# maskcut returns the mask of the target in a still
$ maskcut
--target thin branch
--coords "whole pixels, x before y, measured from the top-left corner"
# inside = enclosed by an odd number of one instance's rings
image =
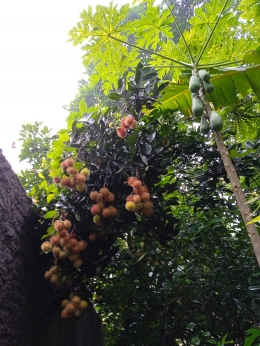
[[[109,33],[108,37],[122,43],[132,47],[137,48],[137,49],[145,52],[152,55],[156,55],[164,59],[172,61],[182,66],[186,67],[190,69],[192,69],[192,65],[188,64],[187,63],[176,60],[163,55],[143,48],[127,42],[118,38],[115,37],[110,34]]]
[[[189,60],[189,58],[178,46],[174,41],[174,40],[168,37],[163,33],[161,34],[168,39],[180,53],[188,60]]]
[[[227,5],[229,1],[230,0],[226,0],[221,11],[218,16],[217,20],[208,38],[205,44],[202,48],[200,53],[197,59],[196,60],[195,64],[196,66],[199,62],[209,42],[216,28],[221,16]]]
[[[164,0],[168,8],[171,13],[172,17],[173,17],[178,30],[184,42],[186,48],[189,54],[192,64],[196,63],[195,62],[194,58],[185,39],[182,32],[180,28],[177,20],[167,0]]]
[[[224,62],[207,64],[197,65],[197,68],[203,68],[210,67],[212,68],[220,66],[225,66],[229,65],[238,64],[244,61],[240,60],[237,60],[239,61],[229,62]]]

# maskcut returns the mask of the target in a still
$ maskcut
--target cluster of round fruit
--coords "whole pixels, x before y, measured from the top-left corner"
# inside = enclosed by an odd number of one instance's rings
[[[132,115],[129,115],[125,117],[121,120],[121,125],[117,128],[116,132],[119,137],[121,138],[125,138],[127,134],[127,130],[130,129],[134,129],[136,127],[137,123],[135,119]]]
[[[153,205],[151,201],[150,200],[150,195],[146,186],[143,186],[142,182],[135,177],[129,177],[127,183],[127,184],[133,188],[133,193],[126,198],[126,202],[125,207],[128,211],[133,211],[137,213],[142,213],[146,215],[151,215],[153,212]]]
[[[45,278],[50,281],[51,284],[56,286],[59,289],[61,289],[66,286],[71,286],[73,282],[73,278],[68,276],[69,275],[63,276],[60,267],[56,266],[52,266],[49,270],[45,272]]]
[[[68,231],[71,227],[71,222],[68,220],[56,220],[54,223],[54,228],[59,234],[52,235],[49,240],[42,243],[41,248],[43,252],[48,252],[52,251],[55,258],[63,260],[68,258],[73,264],[74,268],[78,268],[82,265],[83,261],[80,257],[80,252],[86,250],[87,244],[85,241],[76,239],[76,233],[69,233]]]
[[[71,294],[70,297],[70,299],[64,299],[61,304],[61,306],[63,309],[61,312],[61,317],[64,318],[79,317],[82,315],[83,311],[87,309],[88,305],[88,302],[84,300],[82,300],[79,296]]]
[[[57,177],[59,176],[53,178],[53,183],[58,184],[62,187],[67,187],[72,189],[76,189],[78,191],[84,191],[85,189],[85,181],[89,178],[90,174],[90,172],[88,168],[84,168],[79,172],[77,168],[75,167],[75,163],[73,159],[72,158],[68,158],[61,162],[61,168],[70,176],[62,177],[63,178]]]
[[[115,200],[115,196],[114,194],[110,192],[108,188],[103,187],[99,191],[94,191],[90,192],[90,199],[97,202],[97,204],[94,204],[91,208],[91,212],[93,216],[93,222],[97,224],[98,223],[100,222],[100,215],[101,215],[105,218],[118,216],[117,215],[117,209],[113,206],[111,206],[105,207],[105,203],[111,203]]]
[[[194,117],[201,116],[200,129],[200,133],[207,134],[211,128],[212,130],[219,131],[223,128],[223,121],[221,116],[215,111],[211,111],[209,122],[207,118],[204,114],[204,105],[199,95],[199,91],[202,87],[206,93],[212,93],[214,90],[214,85],[210,81],[210,74],[205,70],[199,70],[197,74],[192,75],[189,82],[189,88],[192,94],[192,112]]]

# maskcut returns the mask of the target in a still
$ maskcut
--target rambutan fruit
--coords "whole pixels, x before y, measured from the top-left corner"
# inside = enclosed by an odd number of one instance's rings
[[[142,202],[140,202],[136,204],[136,206],[135,210],[138,210],[136,211],[143,209],[143,205],[144,206]]]
[[[49,272],[53,275],[58,273],[59,272],[59,268],[56,266],[52,266],[49,270]]]
[[[70,242],[71,247],[74,247],[78,245],[78,241],[75,239],[71,239]]]
[[[59,231],[59,234],[60,238],[63,238],[69,235],[70,234],[66,231],[68,230],[62,229],[64,230]]]
[[[99,205],[96,204],[92,206],[91,208],[91,212],[94,216],[95,215],[99,214],[101,210],[100,209]]]
[[[54,223],[54,229],[57,231],[59,231],[63,229],[64,228],[64,224],[63,221],[59,220],[56,220]]]
[[[84,191],[86,186],[85,183],[78,183],[75,185],[75,189],[80,192],[83,192]]]
[[[148,187],[147,186],[143,186],[143,192],[148,192]]]
[[[67,173],[71,175],[75,175],[79,172],[78,171],[75,167],[68,167],[66,170]]]
[[[105,218],[110,217],[111,216],[109,208],[104,208],[102,212],[102,216]]]
[[[133,202],[136,203],[140,203],[141,201],[141,196],[139,194],[135,194],[134,196],[133,194]]]
[[[80,172],[80,173],[85,175],[86,179],[88,179],[90,175],[90,170],[87,168],[83,168]]]
[[[136,180],[132,183],[132,187],[138,188],[142,187],[142,182],[141,181],[137,179],[138,180]]]
[[[135,203],[131,201],[130,201],[125,204],[125,208],[129,211],[134,211],[135,209]]]
[[[100,216],[98,215],[94,215],[93,217],[93,221],[96,225],[97,224],[100,222]]]
[[[88,306],[88,302],[84,300],[81,300],[80,304],[80,308],[83,310],[87,309]]]
[[[51,244],[52,242],[52,245],[59,246],[60,244],[60,239],[59,235],[54,235],[56,236],[52,236],[50,239]]]
[[[74,178],[75,182],[78,183],[85,183],[86,179],[86,176],[84,174],[80,173],[78,173]]]
[[[113,217],[117,216],[117,209],[115,207],[111,206],[108,207],[108,208],[110,212],[110,216]]]
[[[71,167],[73,167],[75,162],[74,161],[72,158],[66,158],[68,159],[64,160],[64,165],[65,163],[66,168]]]
[[[77,238],[77,236],[76,232],[73,232],[70,234],[71,238]]]
[[[134,117],[135,116],[129,115],[125,118],[123,119],[126,121],[124,121],[127,126],[129,127],[135,123],[136,121]]]
[[[52,248],[52,246],[51,242],[47,241],[46,240],[43,244],[42,242],[41,249],[43,252],[50,252]]]
[[[135,129],[137,125],[137,121],[135,119],[130,126],[129,124],[129,128],[131,129]]]
[[[52,254],[53,252],[54,257],[58,257],[59,254],[61,250],[58,246],[54,246],[52,249]]]
[[[50,280],[50,279],[52,275],[53,274],[49,271],[46,271],[44,277],[45,275],[45,279]]]
[[[67,252],[71,252],[72,248],[70,244],[70,242],[69,242],[65,244],[64,243],[63,249]]]
[[[75,189],[76,188],[76,184],[73,178],[72,179],[71,177],[70,182],[68,186],[70,189]]]
[[[63,238],[61,238],[60,243],[63,247],[64,246],[69,243],[71,238],[69,234],[68,234]]]
[[[116,132],[118,136],[118,137],[123,138],[125,138],[127,134],[127,131],[124,129],[126,128],[120,127],[118,128],[117,128]]]
[[[109,124],[109,128],[113,128],[115,126],[114,122],[110,122]]]
[[[99,192],[101,194],[104,196],[107,196],[110,192],[108,188],[104,187],[100,189]]]
[[[129,130],[129,125],[127,125],[125,120],[127,119],[125,118],[124,117],[121,121],[121,128],[123,128],[127,130],[128,128]]]
[[[141,186],[139,187],[133,187],[133,192],[136,194],[142,195],[143,191],[143,187]]]
[[[64,177],[66,178],[61,178],[60,182],[60,186],[63,187],[69,187],[70,183],[70,178],[68,177]]]
[[[50,283],[54,285],[58,283],[59,281],[59,279],[57,275],[55,274],[53,275],[52,275],[50,279]]]
[[[53,179],[53,183],[58,184],[60,183],[61,178],[59,177],[54,177]]]
[[[72,296],[71,302],[76,308],[80,306],[81,298],[78,296],[74,296],[73,298]]]
[[[76,254],[80,253],[81,249],[77,246],[74,246],[73,248],[72,246],[70,251],[72,254]]]
[[[98,200],[99,194],[97,191],[91,191],[90,194],[90,199],[96,201]]]
[[[134,195],[129,195],[126,199],[127,202],[133,201],[133,199]]]
[[[115,199],[115,195],[114,194],[110,192],[107,196],[107,202],[111,202],[110,203],[114,201]]]
[[[64,251],[61,250],[58,256],[58,258],[62,260],[68,257],[68,252]]]
[[[67,167],[66,160],[65,160],[61,162],[61,167],[64,171]]]
[[[63,309],[61,312],[61,318],[65,319],[70,318],[72,317],[72,313],[71,315],[66,309]]]
[[[81,241],[78,241],[78,246],[82,252],[83,251],[86,249],[86,248],[88,244],[84,241],[83,240],[79,240]]]
[[[80,317],[82,314],[82,310],[78,309],[76,309],[74,313],[74,317]]]
[[[69,314],[73,314],[75,311],[76,310],[75,306],[71,303],[70,303],[66,306],[65,310],[66,308],[66,310]]]
[[[150,200],[150,194],[147,192],[143,192],[142,196],[141,194],[142,201],[145,201],[143,202],[148,201]]]
[[[67,231],[68,230],[71,228],[71,221],[66,219],[66,220],[63,221],[64,227]]]
[[[153,208],[153,205],[151,201],[146,201],[142,204],[144,204],[144,208],[147,209]]]
[[[70,261],[74,262],[79,259],[79,254],[70,254],[69,257]]]
[[[80,268],[80,267],[83,263],[82,259],[80,259],[76,260],[73,264],[73,267],[76,268]]]
[[[143,211],[144,214],[147,215],[152,215],[153,213],[153,208],[144,208]]]
[[[90,233],[89,236],[89,240],[91,241],[95,241],[97,237],[97,234],[95,233]]]
[[[104,202],[100,201],[97,203],[100,208],[100,210],[104,209],[105,205]]]
[[[61,303],[61,307],[65,308],[70,302],[70,300],[68,299],[64,299]]]
[[[127,182],[128,185],[131,186],[132,186],[132,184],[138,179],[136,177],[130,176],[132,177],[128,177]]]

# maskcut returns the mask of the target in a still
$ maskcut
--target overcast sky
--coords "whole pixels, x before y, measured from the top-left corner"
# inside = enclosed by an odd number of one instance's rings
[[[77,81],[83,77],[84,69],[81,62],[82,53],[79,47],[74,47],[68,41],[68,32],[79,20],[79,14],[90,3],[108,5],[108,0],[89,1],[77,0],[0,0],[0,138],[0,147],[15,171],[18,172],[20,168],[17,158],[19,151],[18,134],[22,123],[38,121],[43,121],[48,127],[62,128],[67,114],[61,106],[69,103],[77,92]],[[127,0],[114,0],[115,3],[127,3]],[[12,150],[11,145],[15,140],[17,148]]]

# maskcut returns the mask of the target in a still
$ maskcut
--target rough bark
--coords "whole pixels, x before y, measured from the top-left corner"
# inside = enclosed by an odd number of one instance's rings
[[[44,273],[48,266],[45,256],[40,256],[40,236],[33,228],[32,224],[31,201],[27,196],[14,172],[0,150],[0,230],[1,234],[0,251],[0,302],[1,306],[0,323],[0,346],[61,346],[86,346],[100,346],[104,344],[101,328],[101,324],[95,310],[91,308],[79,319],[62,320],[59,315],[59,311],[51,314],[47,314],[51,296],[51,292],[44,277]]]

